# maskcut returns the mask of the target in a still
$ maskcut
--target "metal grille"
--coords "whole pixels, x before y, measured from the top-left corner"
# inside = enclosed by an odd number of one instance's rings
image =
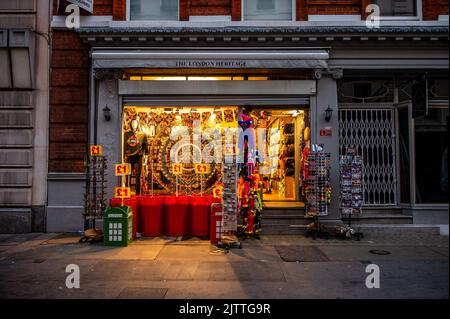
[[[347,147],[352,147],[357,149],[358,154],[362,156],[364,164],[363,192],[364,206],[376,206],[397,205],[396,151],[395,132],[395,114],[394,109],[385,107],[379,105],[368,108],[366,103],[362,109],[354,106],[341,106],[339,112],[340,136],[340,152],[342,155]]]

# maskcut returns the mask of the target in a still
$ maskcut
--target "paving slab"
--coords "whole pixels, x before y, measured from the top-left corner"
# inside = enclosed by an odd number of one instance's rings
[[[419,246],[420,247],[412,246],[404,246],[400,247],[388,246],[350,246],[346,247],[328,246],[320,246],[320,248],[331,261],[353,261],[357,260],[364,261],[377,261],[381,260],[388,261],[406,261],[437,260],[448,261],[448,257],[443,256],[442,254],[438,253],[427,247]],[[371,250],[385,250],[391,253],[387,255],[379,255],[370,253]]]
[[[168,289],[166,288],[154,288],[134,287],[127,287],[123,289],[117,297],[117,299],[163,299],[167,293]]]

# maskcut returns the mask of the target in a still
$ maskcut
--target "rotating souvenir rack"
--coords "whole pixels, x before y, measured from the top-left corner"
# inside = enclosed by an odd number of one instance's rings
[[[106,208],[106,186],[105,171],[107,167],[107,159],[103,156],[93,156],[85,163],[86,171],[86,181],[84,197],[84,210],[83,217],[85,221],[85,225],[84,226],[85,230],[90,229],[95,229],[95,223],[97,219],[103,219],[103,213]]]
[[[306,162],[307,176],[304,182],[304,192],[306,200],[306,217],[313,218],[313,222],[308,225],[308,230],[307,235],[312,235],[313,238],[319,237],[324,237],[328,238],[328,234],[324,229],[320,223],[319,217],[328,215],[328,208],[330,204],[331,195],[330,174],[330,153],[325,153],[322,146],[318,145],[312,145],[311,152],[310,151]]]
[[[322,148],[317,148],[317,151],[312,150],[308,155],[306,166],[307,166],[308,175],[304,183],[304,190],[306,197],[306,213],[308,217],[319,216],[324,216],[328,215],[328,207],[330,203],[330,199],[331,191],[329,174],[330,164],[330,154],[322,151]]]
[[[363,237],[362,233],[356,233],[351,226],[352,217],[362,215],[363,194],[362,187],[363,165],[363,161],[362,157],[356,154],[356,150],[348,148],[345,155],[341,155],[340,160],[340,187],[341,191],[340,198],[340,206],[341,214],[343,217],[348,219],[348,225],[339,230],[338,234],[343,237],[350,238],[353,236],[359,238]]]

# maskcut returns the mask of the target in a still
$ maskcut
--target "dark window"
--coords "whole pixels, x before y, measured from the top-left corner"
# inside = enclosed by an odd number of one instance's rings
[[[415,153],[416,161],[415,165],[416,169],[416,203],[448,203],[448,128],[449,114],[448,107],[445,108],[430,108],[427,117],[421,118],[415,120]]]
[[[380,16],[416,16],[416,0],[375,0],[372,2],[380,7]]]

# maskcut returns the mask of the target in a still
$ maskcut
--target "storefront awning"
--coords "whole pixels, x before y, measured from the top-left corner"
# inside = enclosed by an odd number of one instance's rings
[[[93,68],[198,68],[240,69],[251,68],[285,68],[320,69],[328,67],[329,52],[325,49],[291,50],[218,50],[193,50],[94,50],[92,54],[93,64]]]

